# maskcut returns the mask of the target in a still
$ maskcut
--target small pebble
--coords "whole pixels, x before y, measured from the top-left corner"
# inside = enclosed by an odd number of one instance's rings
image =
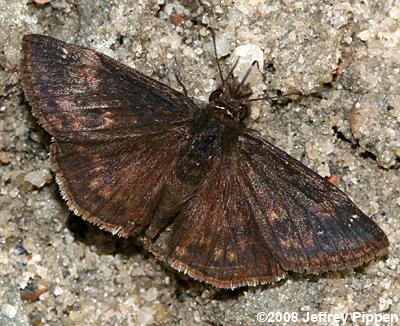
[[[236,66],[234,70],[234,74],[239,80],[243,79],[248,71],[251,67],[252,63],[256,61],[258,65],[256,64],[252,69],[250,74],[247,78],[247,82],[255,83],[257,77],[260,77],[264,65],[263,52],[259,46],[252,44],[245,44],[237,47],[234,51],[232,57],[232,65],[237,61]]]
[[[38,188],[42,188],[44,185],[49,183],[52,181],[52,177],[51,173],[49,169],[44,168],[44,169],[39,170],[35,171],[32,171],[26,174],[24,179],[28,182],[34,186]]]
[[[15,317],[17,313],[17,308],[7,303],[6,303],[2,305],[2,311],[7,317],[11,319],[15,318]]]
[[[12,159],[12,157],[10,153],[5,151],[0,151],[0,164],[6,165],[10,163]]]

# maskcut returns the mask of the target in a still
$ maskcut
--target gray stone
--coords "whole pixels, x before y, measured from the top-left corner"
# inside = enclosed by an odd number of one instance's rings
[[[26,326],[30,325],[29,319],[25,310],[25,307],[23,303],[20,298],[19,289],[11,284],[6,278],[0,276],[0,325],[9,326]]]

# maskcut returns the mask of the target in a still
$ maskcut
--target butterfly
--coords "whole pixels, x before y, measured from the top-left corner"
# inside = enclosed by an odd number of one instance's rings
[[[187,95],[163,84],[98,52],[63,42],[47,36],[30,34],[23,37],[21,71],[23,86],[34,116],[53,139],[50,149],[51,164],[62,195],[73,212],[90,222],[121,237],[136,236],[142,240],[145,248],[173,268],[218,288],[229,288],[273,282],[283,278],[291,271],[299,273],[318,273],[358,266],[384,251],[390,243],[381,228],[360,210],[343,192],[295,159],[247,129],[244,122],[249,110],[247,105],[252,94],[248,84],[237,80],[232,74],[210,95],[209,102],[199,107]]]

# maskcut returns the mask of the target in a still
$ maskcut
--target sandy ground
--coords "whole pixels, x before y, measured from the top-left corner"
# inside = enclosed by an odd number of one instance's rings
[[[0,325],[150,325],[154,324],[189,325],[252,325],[257,323],[257,313],[268,312],[277,322],[281,313],[291,313],[291,324],[311,314],[347,313],[360,324],[364,324],[352,313],[375,314],[377,318],[400,318],[400,171],[400,3],[392,1],[280,1],[243,0],[235,1],[136,1],[57,0],[37,1],[0,0]],[[185,277],[167,268],[137,245],[134,239],[122,240],[100,231],[70,213],[60,196],[48,160],[49,137],[33,119],[21,87],[18,65],[22,35],[31,31],[46,34],[103,52],[175,88],[180,88],[174,76],[177,71],[190,94],[197,100],[206,100],[218,82],[210,35],[203,25],[209,24],[216,30],[220,54],[232,54],[239,45],[252,44],[263,53],[263,79],[255,86],[271,95],[299,91],[305,94],[318,93],[279,106],[263,101],[254,103],[248,124],[266,138],[324,176],[337,176],[339,187],[352,197],[355,202],[383,228],[391,243],[387,256],[359,268],[318,276],[291,275],[277,284],[227,291],[219,291]],[[222,60],[223,69],[229,70],[230,60]],[[311,325],[326,324],[321,316]]]

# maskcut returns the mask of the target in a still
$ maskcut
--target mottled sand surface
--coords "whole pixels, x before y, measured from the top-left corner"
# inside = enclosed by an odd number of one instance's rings
[[[270,317],[280,318],[279,312],[292,314],[292,322],[309,314],[362,313],[385,317],[400,316],[400,94],[400,3],[395,1],[267,1],[255,0],[223,1],[109,0],[50,0],[44,1],[0,0],[0,325],[151,325],[155,324],[182,325],[252,325],[257,323],[257,312],[270,312]],[[133,239],[123,240],[102,232],[70,213],[60,196],[51,171],[48,156],[50,138],[34,120],[23,94],[18,68],[22,34],[34,32],[46,34],[103,52],[175,88],[179,88],[174,75],[178,72],[190,95],[203,102],[218,83],[211,38],[204,25],[212,25],[217,35],[218,49],[222,55],[232,54],[238,46],[249,44],[244,50],[263,53],[262,77],[255,88],[268,94],[300,92],[310,95],[288,103],[273,105],[266,101],[254,102],[248,124],[266,138],[324,176],[337,176],[339,187],[352,197],[356,204],[382,227],[391,242],[388,255],[359,268],[319,276],[289,275],[287,279],[276,284],[228,291],[219,291],[187,278],[167,268],[146,252]],[[232,62],[227,58],[221,60],[224,71],[229,71]],[[312,325],[325,324],[322,317]]]

